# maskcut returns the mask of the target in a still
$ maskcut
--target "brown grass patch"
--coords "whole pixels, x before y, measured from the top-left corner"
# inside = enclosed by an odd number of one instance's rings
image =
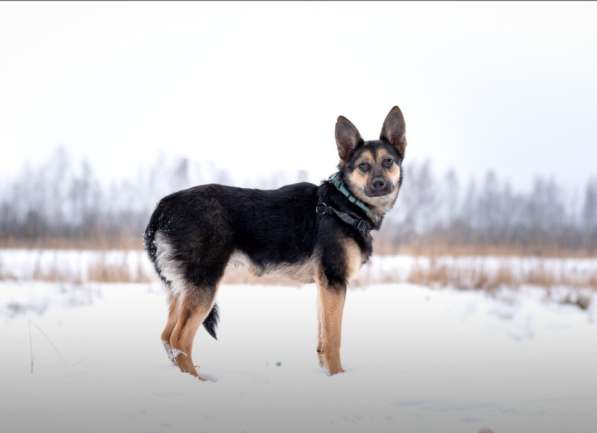
[[[597,258],[597,251],[593,249],[575,248],[567,248],[559,246],[529,245],[501,245],[479,244],[434,241],[406,243],[388,241],[383,235],[377,235],[374,239],[374,250],[376,255],[408,255],[424,257],[433,256],[480,256],[511,257],[515,256],[526,257],[546,257],[557,258],[561,257],[576,258]]]
[[[597,290],[597,270],[588,273],[584,273],[577,270],[572,270],[568,272],[556,272],[548,269],[542,264],[535,268],[515,273],[513,269],[504,263],[495,271],[489,271],[483,263],[472,263],[466,266],[451,266],[441,262],[434,257],[430,257],[428,266],[423,266],[417,262],[410,271],[406,280],[410,283],[427,286],[449,287],[466,290],[484,290],[492,292],[500,288],[518,288],[523,285],[535,286],[549,289],[556,286],[576,288],[584,288]]]
[[[97,259],[93,261],[87,269],[87,281],[110,283],[122,282],[133,283],[148,283],[155,279],[154,277],[144,270],[140,263],[135,267],[131,267],[127,262],[125,258],[119,263],[110,263],[104,254]]]
[[[0,238],[0,249],[44,249],[67,250],[91,250],[95,251],[108,250],[139,250],[143,249],[143,240],[142,235],[125,235],[110,237],[97,235],[92,237],[75,239],[61,238],[16,239],[12,238]]]
[[[487,259],[482,256],[459,261],[457,256],[416,256],[409,269],[386,269],[382,271],[377,268],[364,267],[359,273],[354,285],[358,287],[373,284],[407,282],[430,287],[449,287],[465,290],[483,290],[491,292],[501,288],[518,288],[524,284],[549,289],[555,287],[583,288],[597,290],[597,269],[584,269],[566,265],[565,259],[552,261],[549,267],[541,259],[529,266],[518,266],[516,261],[506,260],[491,269],[487,264]],[[80,267],[73,269],[65,265],[59,253],[46,258],[42,267],[41,253],[34,258],[22,278],[27,279],[54,282],[70,282],[77,283],[94,282],[117,283],[145,283],[157,281],[157,277],[141,251],[134,250],[135,255],[130,262],[125,251],[121,258],[106,252],[99,252],[89,259],[74,265]],[[223,283],[236,284],[286,285],[297,286],[302,284],[293,280],[275,275],[255,276],[245,266],[228,266]],[[21,270],[10,270],[5,263],[0,263],[0,280],[14,280]]]
[[[64,266],[57,255],[54,256],[51,263],[42,266],[42,260],[40,255],[37,256],[30,271],[25,279],[34,281],[57,282],[64,282],[80,284],[87,282],[120,283],[147,283],[156,280],[153,271],[146,268],[141,261],[137,261],[135,265],[130,265],[125,255],[120,262],[109,261],[107,255],[103,253],[99,253],[96,257],[74,270]],[[0,264],[0,280],[17,280],[16,275],[4,267]]]

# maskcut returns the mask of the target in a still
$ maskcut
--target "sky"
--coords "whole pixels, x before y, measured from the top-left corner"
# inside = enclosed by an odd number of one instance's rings
[[[216,167],[244,176],[305,169],[313,179],[322,179],[334,171],[337,161],[333,126],[338,115],[345,115],[357,126],[365,139],[377,139],[385,116],[393,105],[400,105],[406,119],[408,143],[405,161],[430,159],[437,170],[453,168],[464,175],[480,176],[490,168],[519,187],[527,186],[535,175],[554,176],[568,186],[580,185],[597,172],[597,3],[426,3],[159,3],[155,2],[0,3],[0,177],[15,174],[25,162],[39,163],[60,145],[79,158],[87,158],[102,178],[125,177],[155,161],[159,154],[213,162]]]

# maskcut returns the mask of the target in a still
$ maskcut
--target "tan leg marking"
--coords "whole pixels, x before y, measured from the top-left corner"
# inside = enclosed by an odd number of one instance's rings
[[[193,343],[195,335],[198,329],[204,321],[213,305],[213,300],[208,301],[189,298],[188,296],[181,295],[177,307],[177,320],[173,330],[170,336],[169,342],[172,349],[174,361],[181,371],[192,375],[202,380],[206,380],[198,374],[196,367],[193,362],[192,355]]]
[[[177,307],[178,297],[170,295],[170,298],[168,312],[168,316],[166,324],[162,332],[161,337],[164,347],[168,356],[173,363],[176,364],[174,360],[172,349],[169,342],[170,341],[170,337],[173,331],[177,321]]]
[[[321,303],[321,297],[318,293],[317,306],[318,333],[317,336],[317,346],[316,351],[318,355],[320,367],[324,367],[323,352],[323,330],[322,325],[323,317],[322,319],[323,309]]]
[[[321,306],[320,345],[318,353],[320,360],[331,375],[344,372],[341,364],[340,355],[341,336],[342,318],[346,292],[345,288],[329,288],[324,276],[317,278],[317,282]]]

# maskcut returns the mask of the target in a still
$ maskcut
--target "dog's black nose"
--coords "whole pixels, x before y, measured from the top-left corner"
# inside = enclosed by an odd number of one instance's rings
[[[385,179],[381,177],[377,177],[372,180],[372,186],[374,190],[381,190],[385,188],[386,187],[386,183]]]

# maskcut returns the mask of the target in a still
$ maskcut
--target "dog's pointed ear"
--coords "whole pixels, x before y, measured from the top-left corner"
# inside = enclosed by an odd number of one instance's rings
[[[398,106],[394,106],[387,115],[382,128],[380,139],[388,142],[397,149],[403,158],[406,145],[405,130],[405,121],[402,112]]]
[[[346,118],[343,116],[339,116],[336,123],[335,130],[335,137],[339,156],[342,162],[346,162],[349,160],[350,156],[357,146],[363,142],[359,132],[355,126]]]

